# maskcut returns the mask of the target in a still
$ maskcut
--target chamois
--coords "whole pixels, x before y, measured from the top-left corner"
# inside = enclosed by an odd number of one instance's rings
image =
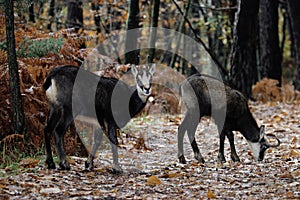
[[[93,170],[93,159],[102,139],[103,131],[108,137],[111,143],[113,155],[113,172],[119,173],[123,171],[119,165],[117,147],[118,143],[116,133],[117,129],[124,127],[128,121],[143,109],[151,92],[152,77],[155,70],[155,64],[143,66],[133,66],[131,69],[133,75],[134,75],[136,86],[129,86],[121,80],[113,78],[100,77],[79,67],[71,66],[62,66],[53,69],[47,77],[43,86],[50,105],[50,112],[47,124],[44,130],[45,137],[46,157],[46,163],[49,169],[55,169],[55,164],[52,157],[51,147],[50,142],[52,133],[55,132],[55,145],[59,160],[59,165],[60,169],[70,170],[70,166],[66,159],[63,144],[63,140],[64,134],[67,128],[74,119],[86,121],[94,125],[94,141],[93,146],[85,165],[88,170]]]
[[[225,135],[228,138],[231,150],[231,159],[236,162],[240,161],[235,148],[233,131],[239,131],[246,139],[252,151],[253,156],[255,160],[262,161],[266,150],[270,147],[276,147],[280,145],[279,139],[277,139],[277,144],[273,145],[269,144],[264,131],[264,126],[259,127],[252,115],[248,106],[247,99],[238,91],[231,88],[215,78],[206,75],[196,74],[187,78],[180,86],[179,92],[182,100],[186,104],[187,111],[183,120],[178,128],[178,157],[180,163],[186,163],[186,162],[183,152],[183,140],[185,132],[187,132],[194,154],[195,159],[204,164],[204,159],[200,152],[194,137],[197,126],[202,116],[210,116],[214,118],[219,134],[219,147],[218,160],[221,162],[226,162],[224,155],[224,145]]]

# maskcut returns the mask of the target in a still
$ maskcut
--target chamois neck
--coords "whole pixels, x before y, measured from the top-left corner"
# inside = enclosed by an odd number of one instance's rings
[[[133,117],[137,114],[145,107],[148,97],[149,96],[143,96],[141,97],[137,90],[135,90],[132,95],[130,99],[129,106],[130,116]]]
[[[258,126],[255,120],[250,112],[249,111],[248,115],[243,116],[239,121],[240,128],[239,132],[240,131],[248,141],[254,142],[258,142],[260,137],[260,131]]]
[[[146,103],[149,96],[150,95],[146,95],[139,93],[137,90],[138,96],[143,103]]]

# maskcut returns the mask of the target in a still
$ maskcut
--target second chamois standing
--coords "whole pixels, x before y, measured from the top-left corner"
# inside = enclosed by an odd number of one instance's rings
[[[187,78],[181,85],[179,90],[182,101],[186,104],[187,111],[183,120],[178,129],[178,158],[180,163],[186,163],[183,151],[183,138],[186,131],[194,153],[195,159],[204,164],[204,159],[200,152],[195,139],[195,133],[199,122],[203,116],[210,116],[214,118],[219,134],[219,151],[218,158],[220,162],[226,162],[224,154],[224,141],[226,135],[229,140],[231,151],[231,159],[234,161],[240,161],[235,148],[233,131],[239,131],[246,139],[252,151],[252,154],[256,161],[263,161],[266,150],[270,147],[276,147],[280,145],[280,141],[276,137],[277,144],[271,146],[266,137],[264,127],[263,125],[259,127],[256,122],[249,109],[247,99],[238,91],[233,89],[226,85],[221,81],[206,75],[196,74]]]

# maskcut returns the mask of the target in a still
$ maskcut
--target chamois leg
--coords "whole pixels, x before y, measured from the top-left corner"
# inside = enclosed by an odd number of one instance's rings
[[[94,139],[93,144],[92,150],[88,157],[87,161],[85,163],[85,168],[90,171],[92,171],[94,169],[94,165],[93,161],[96,153],[102,140],[103,134],[103,129],[102,131],[101,127],[94,127],[93,134]]]
[[[47,124],[44,130],[45,141],[46,153],[46,162],[48,169],[55,169],[55,164],[53,160],[51,146],[51,137],[54,130],[61,119],[61,116],[62,112],[60,108],[51,106]]]
[[[186,161],[184,155],[183,147],[183,143],[184,135],[187,130],[188,126],[188,115],[186,115],[184,119],[178,128],[177,143],[178,141],[178,158],[180,163],[186,164]]]
[[[236,152],[235,146],[234,143],[234,136],[232,131],[227,131],[229,132],[226,132],[227,137],[229,141],[231,150],[231,157],[232,161],[236,162],[240,162],[240,160]]]
[[[118,174],[123,172],[123,171],[119,164],[118,159],[118,143],[117,138],[116,127],[113,125],[109,125],[108,130],[109,137],[112,149],[113,157],[113,169],[112,167],[113,173],[114,173]]]
[[[73,119],[71,114],[66,114],[72,112],[66,112],[65,108],[62,113],[63,117],[61,121],[60,119],[60,123],[57,126],[55,130],[55,145],[58,157],[60,162],[59,161],[59,166],[61,170],[70,170],[70,166],[66,158],[64,147],[64,137],[66,130],[72,121]]]
[[[194,158],[199,161],[198,162],[202,163],[206,162],[205,161],[202,155],[203,154],[201,154],[195,139],[195,133],[197,128],[198,122],[193,119],[192,123],[191,123],[189,128],[188,128],[187,132],[189,139],[190,142],[194,153]]]
[[[224,154],[224,146],[225,136],[225,132],[221,130],[220,134],[219,132],[219,136],[220,142],[219,147],[218,160],[223,163],[227,161],[226,160]]]

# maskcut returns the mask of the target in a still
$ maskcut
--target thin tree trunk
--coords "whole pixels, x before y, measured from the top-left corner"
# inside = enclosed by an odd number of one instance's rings
[[[252,86],[254,82],[257,78],[256,55],[256,51],[257,19],[259,8],[259,0],[238,0],[238,10],[236,14],[234,34],[234,39],[232,51],[231,64],[231,71],[230,82],[232,86],[240,91],[248,98],[251,96],[251,92]]]
[[[70,0],[68,1],[67,18],[67,24],[66,22],[67,28],[75,28],[75,31],[78,32],[80,28],[83,28],[83,16],[82,1],[80,0]]]
[[[260,58],[262,70],[262,77],[266,77],[277,80],[279,84],[277,85],[281,86],[282,67],[281,65],[282,61],[280,49],[279,45],[278,24],[278,1],[270,0],[260,0],[260,10],[259,21],[260,53]]]
[[[7,49],[8,53],[9,75],[9,83],[12,99],[13,122],[14,128],[15,131],[20,134],[25,134],[25,138],[27,138],[26,136],[26,132],[25,117],[23,108],[22,103],[22,99],[20,89],[20,81],[18,71],[18,66],[16,54],[16,50],[14,30],[14,15],[13,0],[6,0],[5,3],[5,9],[6,31]]]
[[[180,38],[176,38],[177,40],[176,46],[175,47],[175,51],[173,53],[172,58],[170,63],[170,67],[173,68],[175,67],[175,63],[177,58],[177,53],[181,42],[181,38],[182,34],[184,34],[185,30],[184,27],[186,22],[185,19],[188,15],[189,10],[191,2],[191,0],[189,0],[186,6],[184,16],[182,16],[182,17],[179,28],[179,33],[183,33],[177,36]]]
[[[296,78],[294,82],[295,88],[296,90],[300,91],[300,1],[298,0],[289,0],[287,1],[288,3],[289,11],[291,19],[292,26],[295,43],[296,55],[297,71]]]
[[[93,2],[91,6],[93,8],[91,8],[94,12],[94,21],[96,28],[97,32],[97,36],[100,32],[101,34],[101,27],[100,29],[101,21],[100,15],[99,13],[100,7],[98,3]],[[97,39],[98,41],[98,38]]]
[[[129,5],[128,17],[127,22],[127,31],[125,45],[125,64],[131,63],[132,64],[139,64],[139,61],[138,56],[139,52],[137,49],[137,41],[139,30],[138,32],[139,24],[139,0],[130,0]]]
[[[290,12],[288,13],[287,24],[288,30],[290,38],[289,37],[290,45],[290,56],[291,58],[295,58],[296,57],[295,42],[293,30],[292,26],[292,22],[290,21],[292,21]]]
[[[34,4],[32,1],[29,7],[29,21],[35,23],[35,19],[34,8]]]
[[[49,18],[50,16],[50,21],[48,25],[47,24],[47,29],[51,31],[52,31],[51,25],[52,27],[52,22],[51,20],[54,20],[55,12],[55,0],[51,0],[50,3],[49,9],[48,12]]]
[[[155,52],[155,46],[156,38],[158,23],[159,12],[160,0],[154,0],[153,3],[152,13],[150,34],[149,45],[150,46],[148,56],[148,63],[152,63],[154,58]],[[151,48],[152,47],[154,48]]]

